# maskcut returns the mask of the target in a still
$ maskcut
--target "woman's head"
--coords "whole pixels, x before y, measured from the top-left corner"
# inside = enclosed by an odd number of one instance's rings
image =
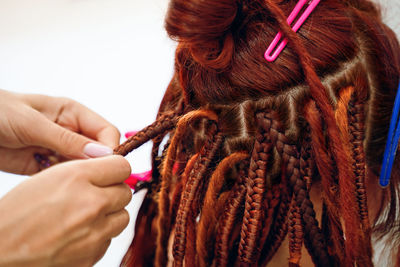
[[[302,108],[311,95],[317,101],[319,96],[311,93],[308,80],[316,79],[302,65],[312,66],[326,89],[333,109],[340,90],[348,86],[363,87],[363,83],[368,87],[364,93],[368,98],[380,90],[386,91],[379,100],[370,99],[378,103],[371,123],[382,125],[371,137],[371,155],[383,150],[382,137],[387,129],[390,112],[398,82],[400,60],[397,40],[392,31],[380,22],[379,14],[374,5],[367,1],[340,1],[335,0],[322,2],[295,36],[295,41],[291,42],[275,62],[267,62],[263,57],[264,51],[280,29],[277,8],[281,8],[286,16],[290,13],[297,1],[212,1],[171,1],[166,20],[166,28],[170,36],[179,42],[176,54],[176,81],[180,86],[185,104],[193,109],[211,104],[232,106],[250,100],[255,102],[266,99],[293,99],[291,106],[297,105]],[[369,160],[375,160],[378,165],[381,159],[375,155]],[[301,56],[306,58],[303,63]],[[296,115],[302,114],[296,110]]]
[[[166,20],[167,33],[178,42],[175,64],[175,73],[161,104],[157,121],[119,148],[118,153],[124,153],[150,139],[154,139],[153,160],[153,182],[145,205],[154,205],[153,211],[142,210],[137,223],[137,236],[146,222],[154,226],[148,232],[153,234],[156,263],[160,266],[166,265],[169,238],[173,238],[172,254],[177,265],[195,263],[199,265],[264,264],[270,260],[288,233],[290,262],[298,265],[303,241],[316,265],[356,264],[363,266],[371,265],[371,228],[368,218],[366,181],[379,171],[395,94],[400,77],[400,46],[393,32],[382,23],[376,8],[370,1],[356,0],[352,1],[322,0],[296,35],[287,24],[286,18],[297,2],[292,0],[237,1],[231,0],[171,0]],[[288,45],[274,62],[267,62],[262,55],[279,30],[289,39]],[[318,181],[322,183],[323,223],[319,228],[308,190]],[[400,176],[396,168],[391,185],[391,199],[395,199]],[[379,229],[383,231],[394,223],[395,203],[392,203],[388,222]],[[162,138],[168,134],[169,139],[163,153],[158,152]],[[139,252],[132,251],[126,255],[126,262],[132,261]]]

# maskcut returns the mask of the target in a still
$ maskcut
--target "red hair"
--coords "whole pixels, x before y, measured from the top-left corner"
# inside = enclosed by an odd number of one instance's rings
[[[175,64],[175,74],[164,96],[156,122],[116,149],[116,153],[125,154],[148,140],[153,139],[153,178],[138,216],[134,240],[121,265],[148,265],[167,266],[169,251],[173,256],[174,265],[265,265],[271,260],[287,235],[289,242],[289,266],[299,266],[303,243],[316,266],[372,266],[371,233],[388,234],[400,236],[396,218],[398,188],[400,177],[399,163],[395,167],[389,188],[390,194],[382,200],[382,206],[376,217],[386,216],[384,223],[369,224],[367,186],[379,170],[393,102],[400,76],[400,46],[393,32],[383,23],[375,6],[369,0],[326,0],[321,2],[296,35],[287,24],[286,18],[297,1],[255,0],[171,0],[166,20],[166,28],[169,35],[178,42]],[[275,62],[269,64],[263,57],[264,51],[279,30],[283,32],[290,42]],[[320,181],[323,206],[321,227],[317,218],[310,191]],[[161,154],[159,147],[164,137],[169,139]],[[172,171],[173,163],[179,163],[177,172]],[[168,244],[172,237],[173,243],[172,250]]]

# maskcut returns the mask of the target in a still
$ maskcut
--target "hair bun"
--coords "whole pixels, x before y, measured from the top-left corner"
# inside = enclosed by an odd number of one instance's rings
[[[193,57],[198,63],[207,68],[218,69],[223,69],[228,65],[232,56],[234,46],[231,31],[230,33],[231,26],[236,16],[238,8],[236,0],[171,0],[166,19],[166,29],[170,37],[184,44],[190,50]]]

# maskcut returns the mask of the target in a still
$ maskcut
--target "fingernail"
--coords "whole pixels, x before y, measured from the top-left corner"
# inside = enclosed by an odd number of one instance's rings
[[[101,157],[111,155],[113,154],[113,150],[110,148],[106,146],[94,143],[89,143],[87,144],[86,144],[83,151],[85,155],[86,155],[92,158]]]

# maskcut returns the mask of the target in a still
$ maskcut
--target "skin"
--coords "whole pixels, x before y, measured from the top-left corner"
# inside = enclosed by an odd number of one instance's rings
[[[118,145],[120,136],[119,131],[112,125],[100,116],[77,102],[67,98],[59,98],[41,95],[17,94],[0,90],[0,153],[1,157],[0,162],[0,170],[14,173],[25,174],[33,174],[39,171],[39,166],[32,156],[36,152],[43,154],[48,154],[56,152],[64,158],[71,159],[82,159],[89,157],[83,153],[85,144],[92,143],[98,143],[112,148]]]
[[[90,142],[112,147],[118,144],[120,135],[117,129],[98,115],[73,100],[46,96],[17,94],[0,90],[0,170],[14,173],[34,175],[13,189],[0,200],[0,266],[91,266],[103,256],[109,245],[112,238],[118,235],[128,225],[129,215],[124,208],[131,200],[131,190],[123,182],[131,173],[130,163],[120,156],[107,156],[91,160],[84,152],[84,146]],[[62,159],[68,161],[49,168],[38,173],[39,167],[33,156],[37,152],[44,154],[56,154]]]

